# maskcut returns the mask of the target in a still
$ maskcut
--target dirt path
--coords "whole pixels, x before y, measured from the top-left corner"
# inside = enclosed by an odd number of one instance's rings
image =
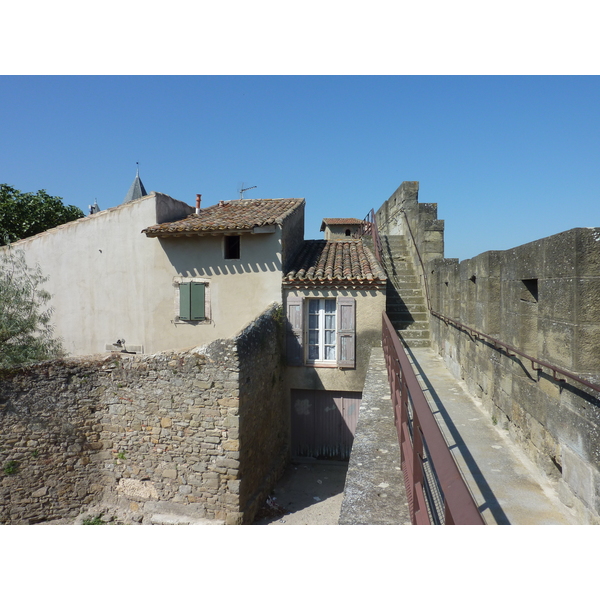
[[[275,487],[272,497],[277,506],[281,507],[285,514],[268,515],[254,521],[256,525],[337,525],[341,507],[345,480],[348,463],[313,462],[312,463],[294,464],[289,465],[284,474]]]

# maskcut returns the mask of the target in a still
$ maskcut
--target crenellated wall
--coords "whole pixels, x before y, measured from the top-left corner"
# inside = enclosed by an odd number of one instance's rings
[[[406,181],[376,214],[383,233],[406,235],[411,247],[405,219],[399,209],[404,208],[424,264],[422,270],[414,245],[411,253],[418,271],[427,275],[432,310],[508,344],[533,357],[564,369],[593,383],[600,384],[600,228],[578,228],[504,251],[490,251],[461,262],[443,257],[443,223],[435,220],[431,205],[419,205],[416,195],[418,184]],[[508,431],[547,476],[556,481],[563,501],[579,512],[582,522],[600,523],[600,394],[571,380],[556,382],[551,371],[534,369],[530,361],[494,348],[493,343],[476,338],[435,316],[430,315],[432,345],[453,372],[483,404],[493,421]]]

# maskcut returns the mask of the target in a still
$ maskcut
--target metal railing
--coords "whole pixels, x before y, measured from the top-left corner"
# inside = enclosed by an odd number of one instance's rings
[[[383,250],[380,236],[378,230],[374,211],[372,208],[369,213],[365,217],[359,233],[359,237],[370,235],[372,237],[375,256],[379,263],[383,265],[382,257],[383,255]]]
[[[391,392],[394,417],[401,453],[401,465],[404,476],[412,524],[485,524],[476,504],[471,495],[453,458],[435,419],[399,338],[385,311],[383,317],[383,346]]]

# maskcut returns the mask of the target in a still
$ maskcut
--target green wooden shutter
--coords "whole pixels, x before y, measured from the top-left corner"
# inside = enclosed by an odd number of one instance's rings
[[[302,366],[304,362],[303,337],[303,299],[298,297],[288,297],[286,302],[287,306],[286,341],[286,352],[288,364],[292,366]]]
[[[191,320],[191,293],[190,291],[191,287],[191,283],[181,283],[179,286],[180,299],[180,303],[179,318],[182,320]]]
[[[191,320],[205,320],[205,283],[191,282],[190,295],[190,303],[191,307],[190,311],[191,315]]]
[[[355,315],[355,299],[351,297],[338,297],[338,301],[337,305],[338,311],[338,331],[337,335],[338,341],[338,366],[342,367],[351,368],[355,367],[356,324]]]

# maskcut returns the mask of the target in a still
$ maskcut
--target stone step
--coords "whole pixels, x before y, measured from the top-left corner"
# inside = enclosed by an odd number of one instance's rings
[[[428,340],[428,342],[430,338],[429,331],[422,330],[402,329],[398,329],[397,332],[400,336],[401,334],[404,339],[419,340]]]
[[[395,321],[390,319],[394,328],[403,331],[429,331],[429,321]]]
[[[405,313],[407,312],[412,314],[413,312],[422,313],[420,312],[426,313],[427,311],[426,307],[423,301],[417,302],[412,302],[404,300],[399,300],[393,301],[386,301],[386,309],[388,312],[401,313]]]
[[[409,339],[404,336],[401,336],[404,341],[409,347],[414,348],[430,348],[431,344],[430,340],[420,339]]]

